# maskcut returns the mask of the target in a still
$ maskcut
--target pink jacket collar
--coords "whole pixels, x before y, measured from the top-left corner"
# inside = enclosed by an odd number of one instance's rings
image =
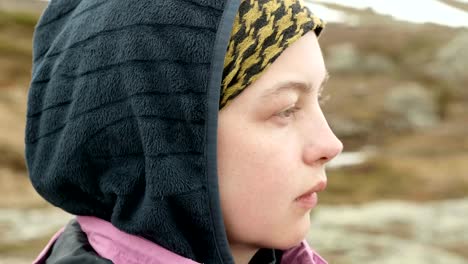
[[[108,222],[95,217],[83,216],[78,216],[77,219],[82,229],[86,234],[91,245],[100,256],[110,260],[115,264],[134,264],[160,263],[189,264],[196,264],[198,263],[180,256],[144,238],[126,233],[121,231]]]
[[[110,223],[95,217],[85,216],[78,216],[77,220],[83,230],[86,234],[91,245],[96,252],[102,257],[110,260],[115,264],[150,264],[159,263],[188,264],[199,264],[194,261],[176,254],[146,239],[120,231]],[[281,263],[286,264],[327,264],[327,262],[314,251],[310,247],[305,239],[297,246],[284,252]],[[63,231],[63,228],[55,235],[34,263],[40,263],[55,241]]]

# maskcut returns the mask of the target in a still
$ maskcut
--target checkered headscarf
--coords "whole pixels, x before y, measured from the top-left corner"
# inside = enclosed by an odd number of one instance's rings
[[[221,88],[220,109],[225,106],[245,89],[249,85],[255,81],[268,66],[274,62],[277,57],[290,45],[312,29],[318,37],[325,24],[322,20],[311,13],[301,0],[242,0],[239,10],[234,22],[233,28],[224,63],[223,80]]]

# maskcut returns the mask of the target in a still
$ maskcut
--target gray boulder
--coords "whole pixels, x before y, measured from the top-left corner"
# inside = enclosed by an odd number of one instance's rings
[[[396,68],[397,68],[393,62],[388,58],[383,55],[379,54],[370,54],[365,57],[365,62],[363,65],[365,72],[374,73],[391,73],[395,72]]]
[[[414,130],[428,128],[437,125],[440,119],[437,113],[437,106],[435,96],[427,89],[417,83],[406,83],[393,88],[388,92],[384,107],[388,115],[386,124],[391,128],[402,130],[406,130],[410,129]]]
[[[381,54],[375,53],[365,54],[350,43],[344,43],[342,44],[332,46],[327,49],[326,63],[329,70],[333,72],[350,73],[350,72],[369,73],[391,73],[395,71],[396,67],[392,60]]]
[[[428,65],[426,71],[430,74],[441,79],[451,82],[456,82],[466,80],[468,80],[468,31],[463,31],[458,34],[437,52],[435,56],[434,61]]]
[[[345,43],[341,44],[332,46],[327,49],[326,63],[329,70],[333,72],[348,72],[354,70],[360,62],[361,60],[359,52],[356,49],[351,43]]]

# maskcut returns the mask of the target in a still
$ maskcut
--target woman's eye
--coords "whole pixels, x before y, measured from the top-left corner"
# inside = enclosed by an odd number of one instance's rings
[[[300,110],[300,108],[296,106],[292,107],[281,112],[276,115],[283,118],[289,118],[295,114],[296,112]]]

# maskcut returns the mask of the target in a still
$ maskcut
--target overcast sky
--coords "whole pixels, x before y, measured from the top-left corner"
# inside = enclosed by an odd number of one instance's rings
[[[324,7],[319,3],[331,3],[353,8],[362,9],[370,8],[377,13],[384,15],[390,15],[396,19],[410,22],[419,23],[431,22],[437,24],[445,25],[453,27],[468,27],[468,12],[464,11],[443,3],[436,0],[394,0],[392,1],[386,0],[307,0],[312,11],[327,21],[334,22],[348,22],[352,23],[356,18],[351,17],[341,12]],[[457,1],[468,3],[468,0],[459,0]]]

